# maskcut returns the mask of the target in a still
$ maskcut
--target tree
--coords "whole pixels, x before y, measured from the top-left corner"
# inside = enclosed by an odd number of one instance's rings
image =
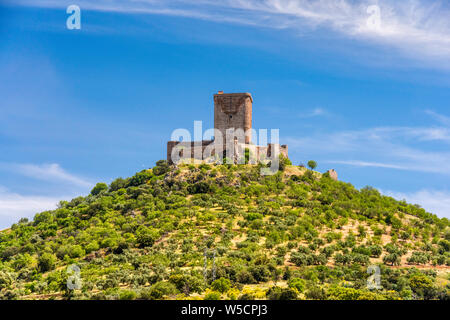
[[[140,226],[137,230],[136,232],[136,236],[137,242],[142,246],[140,247],[152,246],[154,243],[159,237],[159,232],[155,229],[144,226]]]
[[[108,187],[106,183],[97,183],[95,187],[91,190],[91,195],[93,195],[95,196],[99,194],[103,191],[108,189]]]
[[[124,179],[120,177],[111,182],[110,187],[110,191],[116,191],[122,188],[124,188],[126,187],[127,181]]]
[[[38,262],[38,267],[41,272],[45,272],[54,269],[56,262],[56,258],[53,254],[46,252],[39,257]]]
[[[384,264],[391,263],[392,266],[396,265],[400,265],[401,261],[400,259],[400,255],[398,253],[394,252],[384,256],[383,259]]]
[[[313,160],[309,160],[307,164],[310,169],[313,170],[317,167],[317,162]]]

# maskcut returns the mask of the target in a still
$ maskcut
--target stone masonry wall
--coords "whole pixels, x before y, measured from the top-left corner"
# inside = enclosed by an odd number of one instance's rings
[[[232,93],[226,94],[222,93],[214,94],[214,128],[220,130],[224,139],[226,136],[226,130],[230,128],[241,129],[245,132],[252,128],[252,97],[250,93]],[[251,143],[251,135],[245,137],[245,143]]]

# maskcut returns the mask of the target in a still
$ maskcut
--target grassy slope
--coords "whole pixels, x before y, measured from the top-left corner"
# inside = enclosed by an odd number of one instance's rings
[[[175,168],[161,163],[152,170],[147,170],[127,179],[118,179],[106,189],[100,185],[91,195],[74,199],[70,202],[61,202],[59,209],[38,214],[32,222],[22,221],[0,232],[0,297],[6,299],[22,298],[31,299],[65,298],[94,299],[118,299],[206,298],[265,298],[269,287],[291,287],[298,298],[347,299],[418,298],[444,298],[449,296],[449,223],[447,219],[440,219],[418,207],[383,196],[370,187],[359,191],[350,185],[299,167],[289,166],[274,176],[262,177],[257,166],[231,166],[185,165]],[[381,265],[383,290],[374,293],[365,289],[367,274],[366,269],[369,264]],[[75,264],[81,268],[82,290],[66,291],[67,265]],[[220,285],[211,285],[213,262],[215,266],[215,276],[231,280],[219,294]],[[207,281],[204,277],[204,252],[207,252]],[[394,253],[395,257],[389,261],[383,258]],[[268,294],[270,298],[280,297]]]

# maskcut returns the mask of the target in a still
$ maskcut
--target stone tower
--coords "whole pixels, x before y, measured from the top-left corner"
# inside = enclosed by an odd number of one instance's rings
[[[270,143],[265,146],[254,145],[251,140],[252,136],[251,132],[252,126],[252,106],[253,100],[250,93],[224,93],[220,90],[214,97],[214,123],[215,135],[214,140],[192,141],[168,141],[167,146],[167,159],[170,164],[174,163],[172,157],[176,157],[177,161],[181,158],[190,160],[195,159],[215,162],[217,154],[223,157],[227,155],[223,153],[229,147],[233,148],[235,160],[244,154],[246,149],[257,159],[266,159],[275,156],[278,151],[286,157],[288,156],[288,146]],[[235,133],[234,139],[230,146],[226,140],[226,131],[231,128],[242,131],[245,136]],[[220,132],[224,140],[219,142],[220,137],[217,131]]]
[[[245,132],[252,128],[252,106],[253,100],[250,93],[228,93],[224,94],[221,90],[219,93],[214,95],[214,128],[220,131],[223,137],[226,137],[226,130],[230,128],[241,129]],[[251,134],[245,135],[245,143],[247,144],[251,143]]]

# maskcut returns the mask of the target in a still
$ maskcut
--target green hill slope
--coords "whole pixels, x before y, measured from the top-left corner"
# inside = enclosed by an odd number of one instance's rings
[[[244,165],[185,165],[170,167],[162,160],[153,169],[145,170],[128,179],[117,179],[109,185],[99,183],[88,196],[61,202],[58,209],[37,214],[33,221],[22,220],[0,234],[0,299],[9,299],[238,299],[449,299],[450,231],[448,219],[441,219],[416,206],[387,197],[370,187],[358,191],[350,184],[333,180],[326,175],[295,166],[286,166],[274,176],[260,176],[258,166]],[[368,289],[367,280],[372,275],[367,271],[370,265],[379,266],[380,289]]]

